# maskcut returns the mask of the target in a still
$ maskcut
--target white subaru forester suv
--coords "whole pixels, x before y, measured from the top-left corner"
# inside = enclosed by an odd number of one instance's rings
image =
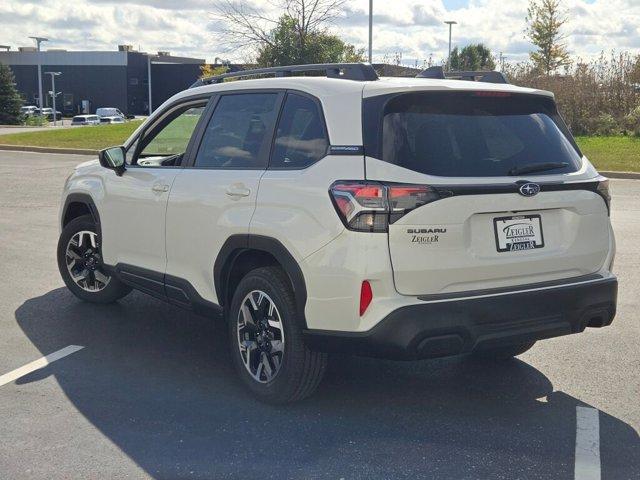
[[[98,160],[79,165],[65,183],[60,215],[59,268],[67,287],[80,299],[98,303],[115,302],[133,288],[205,315],[224,314],[235,367],[246,386],[262,400],[275,403],[295,401],[312,394],[323,376],[329,352],[411,360],[466,354],[502,360],[525,352],[539,340],[610,325],[616,312],[617,280],[612,273],[615,245],[610,221],[608,183],[581,153],[558,112],[551,93],[508,85],[501,74],[469,72],[446,74],[439,68],[428,69],[415,78],[379,78],[369,64],[331,64],[273,68],[233,73],[203,80],[165,102],[123,145],[102,151]]]

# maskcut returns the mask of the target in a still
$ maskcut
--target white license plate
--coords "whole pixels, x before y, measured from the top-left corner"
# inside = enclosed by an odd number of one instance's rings
[[[540,215],[523,215],[518,216],[494,218],[496,244],[498,252],[505,252],[530,250],[544,247],[544,240]]]

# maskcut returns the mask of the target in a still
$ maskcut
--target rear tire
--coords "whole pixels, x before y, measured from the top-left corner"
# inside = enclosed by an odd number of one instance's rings
[[[529,350],[534,346],[536,342],[529,342],[529,343],[510,345],[499,347],[478,350],[473,352],[472,355],[476,358],[483,360],[494,361],[504,361],[522,354]]]
[[[60,273],[67,287],[75,296],[84,301],[101,304],[112,303],[128,294],[132,290],[116,278],[106,269],[102,261],[101,240],[95,223],[90,215],[85,215],[71,220],[63,229],[59,239],[57,250],[57,260]]]
[[[301,400],[311,395],[317,388],[324,374],[327,363],[327,354],[309,350],[303,341],[300,323],[293,291],[284,272],[278,267],[265,267],[251,271],[242,279],[233,295],[233,299],[227,313],[228,330],[232,359],[236,370],[245,385],[259,400],[274,404],[284,404]]]

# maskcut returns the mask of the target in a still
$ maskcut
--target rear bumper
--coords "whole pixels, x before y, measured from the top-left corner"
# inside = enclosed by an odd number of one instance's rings
[[[613,277],[574,284],[561,285],[543,289],[503,293],[478,297],[432,301],[402,307],[392,312],[370,331],[361,333],[311,330],[305,331],[305,340],[311,349],[332,352],[338,351],[366,356],[407,360],[441,357],[469,353],[476,349],[528,342],[582,332],[588,327],[602,327],[610,325],[615,315],[617,295],[617,279]]]

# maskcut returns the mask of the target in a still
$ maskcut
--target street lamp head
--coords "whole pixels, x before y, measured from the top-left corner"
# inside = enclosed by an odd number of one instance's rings
[[[61,75],[61,72],[44,72],[45,74],[54,75],[52,76],[57,76]]]
[[[34,39],[39,45],[39,43],[49,41],[49,39],[44,37],[32,36],[28,37],[32,39]]]
[[[456,21],[446,21],[443,23],[450,25],[455,25],[459,23]]]

